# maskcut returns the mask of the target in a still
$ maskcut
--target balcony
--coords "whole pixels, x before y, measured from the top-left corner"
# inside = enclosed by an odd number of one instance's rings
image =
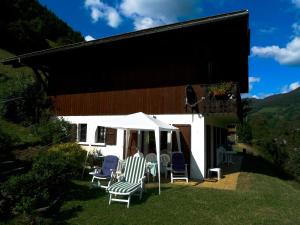
[[[187,102],[186,106],[188,112],[195,112],[200,113],[204,115],[232,115],[236,117],[241,118],[241,100],[239,88],[238,84],[234,83],[219,83],[217,84],[208,84],[202,85],[195,87],[194,86],[191,88],[195,88],[194,93],[197,95],[193,97],[193,91],[186,89]],[[220,93],[217,93],[219,89]]]

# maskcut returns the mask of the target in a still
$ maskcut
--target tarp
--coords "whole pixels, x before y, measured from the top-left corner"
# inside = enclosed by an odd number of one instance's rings
[[[131,114],[120,117],[112,118],[106,121],[101,122],[99,125],[104,127],[108,127],[112,128],[130,130],[153,130],[158,129],[161,131],[175,131],[179,129],[175,127],[159,120],[154,117],[141,112],[137,113]]]
[[[154,131],[155,133],[156,152],[157,156],[158,170],[159,192],[160,193],[160,166],[160,131],[169,131],[167,132],[175,131],[177,139],[178,147],[179,151],[181,151],[180,137],[178,128],[166,123],[159,120],[152,116],[145,114],[141,112],[136,113],[124,116],[113,118],[110,119],[97,124],[99,126],[126,130],[126,150],[128,150],[129,136],[129,131],[131,130],[150,131]]]

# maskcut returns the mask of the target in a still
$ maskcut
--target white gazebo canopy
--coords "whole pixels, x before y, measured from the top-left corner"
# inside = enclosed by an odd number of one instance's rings
[[[178,147],[179,151],[181,151],[181,146],[180,141],[179,130],[178,128],[161,121],[152,116],[145,114],[141,112],[136,113],[120,117],[112,118],[109,120],[98,123],[99,126],[126,130],[126,151],[128,150],[129,136],[129,130],[148,131],[155,131],[155,138],[157,158],[158,168],[159,193],[160,195],[160,131],[169,131],[167,132],[175,131],[177,139]]]

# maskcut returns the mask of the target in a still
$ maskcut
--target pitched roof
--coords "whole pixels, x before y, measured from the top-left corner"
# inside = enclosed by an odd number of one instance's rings
[[[224,21],[242,17],[248,17],[249,15],[248,10],[240,10],[242,11],[237,11],[229,13],[218,15],[197,19],[161,26],[143,30],[113,36],[95,40],[93,41],[76,43],[54,48],[37,51],[16,56],[5,59],[0,60],[0,63],[5,64],[16,64],[20,63],[24,59],[34,58],[36,57],[54,54],[55,53],[77,49],[93,46],[105,44],[128,39],[144,36],[157,33],[162,33],[168,31],[177,30],[190,27],[202,25]]]

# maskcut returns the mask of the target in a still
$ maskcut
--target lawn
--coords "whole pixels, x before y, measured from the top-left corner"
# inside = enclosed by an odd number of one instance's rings
[[[103,190],[95,189],[90,189],[88,181],[75,181],[71,193],[66,196],[66,201],[61,205],[60,210],[50,216],[58,223],[69,224],[179,224],[286,224],[300,224],[300,213],[299,209],[300,201],[300,185],[294,181],[287,180],[279,177],[274,170],[274,168],[262,159],[256,156],[249,155],[244,158],[243,167],[238,182],[237,191],[229,191],[181,186],[166,184],[164,185],[160,196],[157,195],[157,189],[149,188],[140,202],[137,198],[133,198],[130,208],[126,208],[125,204],[117,203],[113,203],[110,207],[108,204],[108,196]]]

